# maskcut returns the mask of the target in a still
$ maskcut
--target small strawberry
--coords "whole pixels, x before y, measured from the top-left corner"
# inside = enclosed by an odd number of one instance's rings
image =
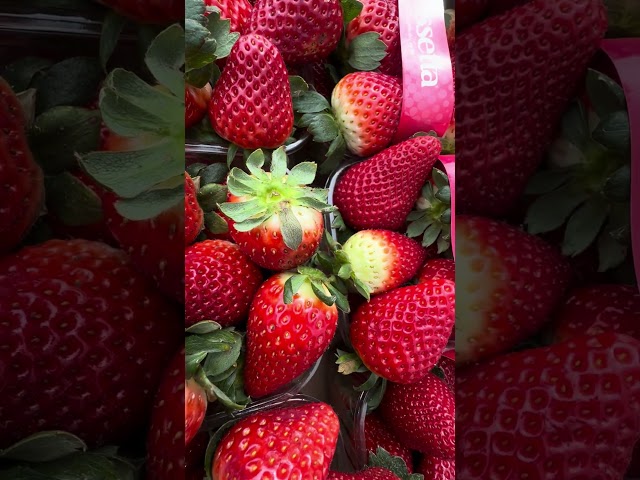
[[[409,472],[413,471],[412,467],[413,463],[411,450],[401,444],[392,432],[390,432],[387,426],[381,418],[378,412],[374,411],[365,417],[364,431],[367,451],[375,453],[380,448],[384,449],[388,453],[393,456],[400,457],[405,463]]]
[[[185,246],[192,244],[203,228],[204,221],[202,209],[198,203],[197,196],[197,187],[191,177],[185,172],[185,198],[184,202],[185,208]]]
[[[433,258],[426,262],[419,272],[417,277],[418,283],[423,283],[434,278],[439,278],[454,282],[455,282],[455,263],[453,259],[437,258]]]
[[[220,205],[220,210],[230,219],[229,228],[232,238],[251,260],[261,267],[272,270],[287,270],[302,264],[311,258],[319,246],[324,229],[323,213],[332,209],[326,202],[327,190],[306,187],[314,181],[317,165],[311,162],[304,162],[297,165],[292,170],[287,170],[287,158],[282,147],[272,153],[271,170],[268,174],[262,170],[265,159],[262,150],[255,151],[247,160],[246,164],[250,175],[237,168],[231,170],[228,180],[228,202]]]
[[[177,22],[183,19],[185,13],[183,0],[97,0],[101,3],[120,14],[137,22],[143,23],[160,24],[167,24]]]
[[[388,469],[377,467],[372,468],[368,468],[360,472],[354,473],[350,473],[330,472],[326,480],[399,480],[401,479]]]
[[[531,478],[588,478],[619,479],[624,477],[634,445],[640,436],[640,342],[624,335],[608,332],[596,336],[586,335],[558,344],[504,355],[460,372],[456,384],[456,478],[474,479],[526,477]]]
[[[249,19],[251,13],[252,7],[248,0],[205,0],[205,4],[210,7],[216,7],[220,12],[221,19],[230,20],[230,31],[233,32],[243,33],[244,28]]]
[[[207,397],[203,388],[194,380],[190,379],[185,382],[185,411],[184,415],[185,419],[185,445],[188,445],[195,436],[203,422],[207,407]]]
[[[399,440],[407,447],[422,453],[452,459],[455,454],[455,395],[441,379],[430,373],[416,383],[405,385],[389,383],[379,408],[380,415]]]
[[[188,247],[185,251],[184,261],[185,289],[185,324],[189,326],[203,320],[213,320],[224,326],[233,325],[244,320],[249,310],[250,303],[262,280],[262,273],[235,244],[221,240],[206,240]]]
[[[282,54],[286,64],[302,64],[326,59],[335,49],[340,39],[343,26],[343,14],[340,0],[257,0],[254,4],[249,21],[246,27],[246,31],[263,36],[272,42]]]
[[[330,472],[328,480],[424,480],[421,475],[411,473],[411,467],[408,468],[406,463],[403,458],[394,455],[383,448],[379,447],[369,453],[369,458],[367,466],[361,471],[354,473],[350,473]]]
[[[270,41],[259,35],[249,34],[240,37],[232,48],[225,67],[214,88],[209,108],[209,115],[213,128],[220,136],[242,148],[252,150],[259,148],[276,148],[284,143],[291,133],[293,126],[293,111],[290,87],[286,67],[278,50]]]
[[[199,206],[203,212],[203,223],[205,236],[210,239],[232,240],[229,234],[228,218],[221,213],[218,204],[226,201],[228,193],[226,183],[229,171],[226,163],[215,163],[207,165],[198,163],[187,166],[187,171],[197,187],[196,199]]]
[[[334,194],[334,203],[338,208],[346,224],[358,230],[369,229],[380,229],[399,230],[404,227],[407,217],[414,205],[422,188],[430,174],[441,148],[438,140],[430,136],[419,136],[390,147],[367,160],[350,167],[337,183]]]
[[[329,405],[318,402],[295,407],[285,407],[255,413],[239,421],[226,433],[220,442],[213,458],[212,477],[218,480],[277,478],[325,479],[329,471],[329,466],[334,455],[339,432],[339,421],[337,415]]]
[[[456,480],[455,459],[445,459],[428,455],[423,455],[418,464],[417,472],[423,475],[425,480]]]
[[[289,273],[280,273],[270,278],[259,288],[252,301],[247,324],[245,386],[246,393],[252,397],[262,397],[275,392],[310,368],[324,353],[332,340],[337,327],[338,311],[335,298],[336,292],[320,272],[307,268],[301,268],[299,274]]]
[[[540,239],[507,224],[478,217],[460,216],[456,219],[457,236],[456,285],[464,301],[459,303],[456,313],[456,354],[458,363],[476,361],[507,350],[539,330],[549,319],[551,313],[562,298],[570,280],[570,269],[560,253]]]
[[[212,86],[207,82],[204,87],[199,88],[189,85],[185,85],[185,130],[199,123],[206,115],[212,94]]]

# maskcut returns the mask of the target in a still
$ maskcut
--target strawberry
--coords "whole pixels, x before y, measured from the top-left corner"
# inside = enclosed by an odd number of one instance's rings
[[[399,230],[404,227],[407,217],[419,195],[421,189],[429,176],[440,151],[440,143],[436,138],[429,136],[421,136],[410,139],[386,149],[367,160],[350,167],[338,181],[333,196],[334,203],[338,208],[346,224],[357,230],[370,229],[378,229]]]
[[[356,72],[347,75],[340,80],[332,92],[331,107],[341,133],[350,152],[360,156],[367,157],[379,152],[389,145],[396,131],[400,118],[400,107],[402,103],[402,85],[396,78],[385,74],[372,72]]]
[[[400,32],[398,12],[398,7],[396,2],[391,0],[361,0],[363,7],[361,13],[346,26],[346,38],[347,44],[350,44],[355,38],[364,33],[373,32],[380,34],[380,40],[386,45],[386,55],[382,60],[378,71],[385,74],[396,75],[400,74],[400,68],[402,63],[400,47]]]
[[[389,383],[379,408],[381,416],[400,441],[407,447],[420,452],[449,459],[453,458],[455,453],[455,415],[454,394],[441,379],[432,374],[428,374],[416,383],[405,385]]]
[[[206,6],[215,7],[220,11],[221,18],[230,21],[230,31],[233,32],[243,33],[244,27],[249,19],[251,13],[252,7],[248,0],[205,0]]]
[[[245,390],[250,397],[261,397],[273,393],[293,380],[312,366],[326,350],[332,340],[337,327],[338,317],[338,307],[334,304],[327,306],[325,298],[332,292],[321,279],[308,268],[301,270],[301,274],[281,273],[271,277],[259,288],[252,301],[247,324],[246,349]]]
[[[445,459],[428,455],[424,455],[418,463],[417,472],[423,475],[425,480],[429,479],[434,480],[456,480],[455,459]]]
[[[357,473],[350,473],[330,472],[326,480],[399,480],[401,479],[388,469],[378,467],[369,468]]]
[[[0,449],[37,431],[63,429],[77,435],[92,446],[118,442],[128,438],[144,425],[168,357],[176,351],[180,338],[180,315],[131,265],[125,253],[101,243],[82,240],[51,240],[36,246],[27,247],[0,260],[0,335],[6,348],[0,352],[0,369],[3,379],[0,385],[1,405]]]
[[[270,172],[266,173],[261,168],[264,163],[264,153],[259,149],[248,158],[246,163],[251,175],[237,168],[232,169],[228,178],[228,202],[220,205],[220,209],[229,219],[229,230],[232,238],[254,263],[264,268],[272,270],[287,270],[302,264],[311,258],[318,248],[323,234],[324,222],[322,213],[332,209],[326,203],[327,190],[313,189],[306,186],[314,181],[317,165],[313,162],[304,162],[287,171],[287,158],[282,147],[273,153]]]
[[[456,222],[458,240],[456,264],[456,283],[462,298],[456,312],[456,336],[461,340],[456,342],[457,363],[464,363],[486,358],[511,348],[540,329],[549,318],[550,314],[562,298],[570,280],[570,269],[560,253],[540,239],[506,224],[478,217],[458,216]]]
[[[249,21],[246,27],[246,31],[263,36],[273,43],[281,53],[286,63],[295,64],[303,64],[326,59],[335,49],[340,39],[343,26],[343,14],[340,0],[256,0]]]
[[[185,445],[189,445],[192,440],[196,435],[204,419],[207,407],[207,397],[203,388],[194,380],[190,379],[185,382],[185,431]]]
[[[420,270],[417,277],[418,283],[424,283],[433,278],[439,278],[453,282],[455,282],[455,263],[453,259],[439,258],[434,258],[429,260],[428,260]]]
[[[212,86],[207,82],[204,87],[199,88],[189,85],[185,85],[185,130],[199,123],[204,118],[207,113],[208,107],[211,100],[212,92]]]
[[[424,248],[417,242],[399,233],[386,230],[363,230],[351,236],[345,243],[342,249],[352,273],[367,286],[368,292],[373,295],[384,293],[396,288],[413,278],[425,259],[427,254]]]
[[[455,373],[456,375],[455,366],[455,350],[452,350],[451,353],[447,352],[443,354],[437,362],[436,366],[442,370],[444,377],[443,379],[445,383],[451,390],[455,392]]]
[[[222,240],[206,240],[188,247],[185,251],[184,263],[185,277],[185,324],[188,326],[204,320],[213,320],[224,326],[234,325],[244,320],[249,310],[250,303],[262,280],[262,273],[235,244]]]
[[[185,245],[187,246],[193,243],[203,228],[204,224],[204,215],[202,209],[198,203],[197,196],[197,187],[194,183],[193,179],[185,172],[185,198],[184,202],[185,210],[185,228],[184,232],[185,238]]]
[[[355,473],[350,473],[330,472],[328,480],[348,480],[352,479],[357,480],[423,480],[422,475],[410,473],[412,469],[408,468],[403,458],[397,457],[380,447],[369,453],[369,459],[368,463],[363,470]]]
[[[219,480],[275,478],[326,479],[330,464],[334,454],[339,432],[339,421],[337,415],[329,405],[318,402],[294,407],[285,407],[255,413],[239,421],[222,438],[213,458],[212,477]]]
[[[365,417],[364,431],[367,451],[375,453],[380,448],[384,449],[388,453],[393,456],[400,457],[405,463],[409,472],[413,471],[412,467],[413,463],[411,450],[401,444],[394,434],[390,432],[388,428],[380,417],[379,412],[374,411]]]
[[[137,22],[143,23],[160,24],[166,24],[180,21],[184,18],[185,6],[183,0],[97,0],[102,4],[114,10],[118,13]]]
[[[456,469],[458,477],[467,479],[506,478],[525,475],[529,478],[591,478],[622,479],[634,445],[640,434],[640,342],[624,335],[609,332],[596,336],[581,336],[560,344],[508,354],[462,371],[458,376],[456,387],[457,407]]]
[[[543,160],[545,151],[569,101],[607,29],[606,12],[602,0],[564,0],[555,2],[532,0],[507,12],[490,18],[459,34],[456,40],[457,61],[456,82],[456,123],[461,129],[457,179],[458,210],[462,213],[473,213],[493,217],[507,214],[523,191],[528,180]]]
[[[331,75],[325,63],[320,61],[300,65],[288,66],[289,75],[297,75],[302,77],[308,84],[313,86],[313,89],[325,98],[330,98],[332,92],[336,84]]]
[[[42,210],[44,199],[44,177],[41,169],[34,160],[28,145],[25,130],[25,119],[21,104],[9,85],[4,79],[0,77],[0,174],[3,186],[0,195],[0,254],[7,252],[16,247],[36,221]]]
[[[341,356],[337,361],[341,373],[348,374],[365,366],[375,375],[396,383],[409,384],[420,380],[434,367],[447,343],[454,323],[455,297],[454,285],[439,279],[434,279],[427,283],[399,288],[373,298],[370,302],[362,305],[353,315],[350,328],[350,337],[355,353]]]
[[[291,94],[286,67],[278,50],[270,41],[259,35],[249,34],[240,37],[232,48],[225,67],[214,88],[209,108],[210,121],[214,129],[220,136],[244,149],[275,148],[283,144],[290,135],[293,127],[293,111]]]

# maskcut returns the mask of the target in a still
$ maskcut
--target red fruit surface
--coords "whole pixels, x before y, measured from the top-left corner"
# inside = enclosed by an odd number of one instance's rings
[[[487,478],[505,479],[526,475],[530,478],[598,478],[610,480],[623,478],[634,445],[640,436],[640,342],[630,337],[610,332],[595,336],[587,335],[559,344],[505,355],[459,372],[456,387],[456,460],[457,478],[483,480]]]
[[[41,430],[66,430],[77,435],[92,446],[124,441],[145,425],[164,368],[181,341],[180,314],[131,265],[126,253],[103,244],[84,240],[51,240],[39,245],[25,248],[0,260],[0,334],[4,347],[0,351],[0,395],[3,399],[0,406],[0,449]]]
[[[417,473],[423,474],[425,480],[456,480],[455,459],[445,459],[428,455],[424,455],[418,463]]]
[[[607,29],[606,13],[602,0],[560,0],[555,2],[532,0],[523,5],[488,19],[456,35],[456,127],[458,132],[456,201],[459,212],[495,217],[505,215],[515,206],[527,183],[542,161],[563,114],[579,83],[583,80],[586,69]]]
[[[357,230],[376,229],[401,230],[406,224],[406,218],[413,208],[422,188],[427,180],[441,150],[440,142],[435,138],[428,135],[410,139],[386,149],[367,160],[350,167],[337,183],[333,196],[334,204],[338,207],[343,219],[348,225]]]
[[[184,19],[184,2],[181,0],[97,0],[101,3],[114,10],[118,13],[135,21],[141,23],[164,24],[172,23]]]
[[[184,232],[185,238],[185,247],[193,243],[203,228],[204,222],[204,215],[202,209],[198,203],[196,187],[191,177],[185,171],[185,199],[184,203],[185,209],[185,228]]]
[[[251,13],[252,7],[248,0],[205,0],[205,5],[216,7],[221,11],[221,18],[226,19],[230,21],[230,31],[233,32],[243,33],[245,25],[249,19]]]
[[[381,418],[378,412],[374,412],[366,416],[364,429],[367,452],[376,453],[378,448],[382,448],[393,456],[399,457],[403,459],[409,472],[413,472],[413,462],[411,450],[401,444],[394,434],[390,431]]]
[[[189,445],[192,440],[196,435],[204,419],[207,407],[207,397],[203,388],[194,380],[190,379],[185,382],[185,411],[184,415],[185,421],[185,445]]]
[[[232,48],[225,67],[215,86],[209,108],[209,116],[214,130],[223,138],[243,148],[253,150],[259,148],[276,148],[284,143],[291,133],[293,126],[293,107],[287,71],[281,56],[276,47],[267,39],[259,35],[249,34],[241,37]]]
[[[456,451],[455,438],[455,399],[454,394],[442,380],[433,374],[429,374],[417,382],[407,385],[389,383],[379,410],[382,417],[399,440],[409,448],[427,454],[450,459],[454,457]]]
[[[185,85],[185,128],[189,128],[197,124],[205,117],[212,95],[212,87],[208,82],[204,87],[199,88],[189,85]]]
[[[454,282],[455,282],[455,263],[453,259],[438,258],[434,258],[427,261],[421,269],[418,275],[418,283],[423,283],[433,278],[439,278]]]
[[[412,383],[422,378],[434,367],[447,343],[455,320],[455,286],[443,280],[436,279],[424,284],[403,287],[375,297],[369,302],[361,306],[353,315],[350,330],[350,338],[355,351],[366,366],[379,376],[397,383]]]
[[[249,32],[261,35],[270,40],[278,49],[287,64],[301,64],[326,59],[335,49],[339,41],[343,26],[343,20],[342,9],[340,0],[256,0],[246,30]]]
[[[309,283],[305,282],[293,297],[293,301],[288,305],[284,303],[283,294],[285,282],[291,277],[291,273],[282,273],[269,278],[258,290],[253,299],[247,323],[245,377],[245,391],[251,397],[257,398],[274,393],[302,374],[314,364],[327,349],[337,328],[338,312],[336,305],[328,306],[316,297]]]
[[[327,477],[336,446],[339,430],[339,421],[337,415],[329,405],[319,402],[293,407],[286,407],[257,413],[241,420],[231,428],[222,439],[214,455],[212,473],[213,478],[220,480],[282,478],[297,479],[323,479]]]
[[[439,361],[437,362],[436,366],[441,368],[444,374],[444,382],[451,390],[455,392],[455,377],[456,373],[455,366],[455,358],[450,358],[455,356],[455,349],[445,354],[443,354]]]
[[[213,320],[224,326],[234,325],[243,320],[247,315],[251,301],[262,280],[262,273],[235,244],[222,240],[206,240],[188,247],[185,251],[184,263],[185,275],[185,325],[189,326],[204,320]]]
[[[356,72],[345,75],[338,83],[332,92],[331,103],[332,109],[349,151],[363,157],[370,156],[379,152],[389,145],[397,129],[400,118],[402,99],[402,84],[394,77],[380,73],[370,72]]]
[[[378,467],[368,468],[360,472],[352,473],[330,472],[326,480],[401,480],[392,472],[384,468]]]
[[[4,79],[0,78],[0,176],[2,184],[0,191],[0,254],[7,252],[16,247],[36,221],[42,210],[44,199],[44,179],[42,170],[34,160],[30,151],[25,132],[25,123],[24,114],[20,103],[9,85]]]

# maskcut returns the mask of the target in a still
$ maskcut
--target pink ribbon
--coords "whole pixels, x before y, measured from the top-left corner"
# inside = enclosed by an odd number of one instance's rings
[[[453,254],[455,260],[455,155],[441,155],[439,158],[445,169],[448,176],[451,192],[451,242]]]
[[[441,137],[450,123],[454,105],[454,83],[451,60],[448,46],[444,16],[444,0],[399,0],[399,17],[401,41],[403,82],[403,102],[400,122],[394,140],[394,144],[420,131],[427,132],[433,130]]]
[[[632,170],[631,189],[631,224],[632,246],[636,276],[640,284],[640,141],[634,141],[634,133],[636,137],[640,131],[640,80],[640,38],[628,38],[626,39],[607,39],[602,42],[601,48],[613,62],[621,81],[626,97],[629,118],[631,135],[631,166]]]

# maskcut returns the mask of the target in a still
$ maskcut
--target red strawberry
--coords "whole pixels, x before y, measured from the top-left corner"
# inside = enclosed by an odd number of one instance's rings
[[[185,172],[185,199],[184,203],[185,207],[185,245],[189,245],[193,243],[203,228],[204,220],[204,214],[197,200],[197,188],[189,174]]]
[[[35,222],[42,210],[44,199],[44,179],[42,169],[35,163],[28,145],[25,130],[25,122],[23,110],[17,98],[6,81],[0,77],[0,176],[2,180],[2,187],[0,191],[0,254],[10,251],[21,241]]]
[[[423,283],[433,278],[439,278],[454,282],[455,282],[455,263],[453,259],[435,258],[427,261],[418,274],[418,283]]]
[[[183,423],[183,410],[186,415],[186,406],[183,402],[183,390],[186,385],[185,380],[185,352],[183,347],[173,358],[171,364],[167,367],[164,378],[156,395],[147,441],[146,480],[171,480],[184,471],[185,465],[185,447],[187,443],[185,436],[185,423]],[[186,401],[187,393],[185,389],[184,395]]]
[[[293,124],[293,106],[286,67],[279,52],[270,41],[260,35],[250,34],[239,38],[233,47],[221,76],[215,86],[209,108],[209,115],[213,128],[220,136],[244,149],[275,148],[283,144],[292,132]]]
[[[257,0],[254,5],[246,31],[261,35],[270,40],[280,51],[286,63],[297,64],[302,64],[325,59],[334,51],[340,39],[343,26],[343,20],[342,9],[340,0]]]
[[[327,349],[337,328],[338,312],[336,305],[327,305],[315,294],[312,284],[316,279],[290,273],[280,273],[268,279],[258,290],[253,299],[247,323],[245,377],[245,390],[250,397],[262,397],[273,393],[293,380],[312,366]],[[285,287],[288,280],[300,284],[288,303],[285,298]],[[329,294],[325,286],[319,287]]]
[[[390,75],[399,75],[402,63],[400,45],[400,32],[398,12],[398,7],[396,2],[391,0],[361,0],[363,7],[361,13],[346,26],[346,37],[347,43],[352,42],[354,38],[364,33],[373,32],[380,34],[380,39],[386,46],[386,55],[382,61],[378,71]]]
[[[295,407],[286,407],[259,412],[241,420],[228,431],[220,442],[213,460],[212,477],[219,480],[278,478],[303,479],[325,479],[329,471],[329,467],[335,451],[339,430],[339,421],[337,415],[329,405],[318,402]]]
[[[428,374],[416,383],[408,385],[389,383],[383,399],[379,408],[381,416],[400,441],[407,447],[420,452],[445,458],[453,458],[455,453],[455,415],[454,394],[441,379],[432,374]]]
[[[444,374],[444,381],[447,386],[451,388],[452,391],[455,391],[455,350],[452,350],[451,353],[447,352],[443,354],[439,361],[437,362],[436,366],[440,368]]]
[[[445,459],[428,455],[424,455],[418,464],[417,472],[423,475],[425,480],[456,480],[455,459]]]
[[[456,386],[457,408],[456,468],[457,478],[472,479],[527,477],[532,478],[589,478],[622,479],[634,445],[640,436],[640,343],[630,337],[609,332],[596,336],[583,336],[557,345],[507,354],[459,373]]]
[[[401,480],[394,473],[387,469],[379,467],[372,468],[368,468],[358,473],[350,473],[330,472],[326,480]]]
[[[262,280],[262,275],[260,271],[235,244],[221,240],[206,240],[188,247],[185,251],[184,263],[185,277],[185,324],[189,326],[203,320],[213,320],[224,326],[236,324],[246,317],[252,299]]]
[[[184,2],[181,0],[97,0],[101,3],[111,8],[120,14],[140,23],[165,24],[181,21],[184,17]]]
[[[370,294],[374,295],[384,293],[400,286],[413,278],[425,259],[427,254],[425,249],[418,242],[399,233],[386,230],[363,230],[351,236],[345,243],[342,249],[346,256],[354,275],[368,287]]]
[[[25,248],[0,260],[0,337],[5,348],[0,349],[0,396],[4,399],[0,408],[0,449],[26,436],[42,430],[69,430],[93,446],[124,441],[144,425],[167,360],[176,350],[181,338],[180,317],[173,307],[131,266],[126,253],[103,244],[84,240],[51,240],[39,245]]]
[[[230,21],[230,31],[233,32],[243,33],[244,27],[249,19],[251,13],[252,7],[248,0],[205,0],[205,5],[219,8],[221,18],[226,19]]]
[[[185,130],[197,124],[205,117],[212,95],[212,87],[208,82],[204,87],[199,88],[189,85],[185,85]]]
[[[185,382],[185,430],[185,445],[189,445],[192,440],[196,435],[201,426],[204,419],[207,407],[207,397],[203,388],[194,380],[190,379]]]
[[[391,455],[402,458],[406,465],[409,472],[413,472],[412,465],[413,467],[412,453],[408,448],[401,444],[394,434],[390,432],[384,422],[380,417],[379,412],[374,412],[366,416],[364,430],[367,451],[375,453],[380,447]]]
[[[331,208],[326,203],[326,190],[306,187],[314,180],[317,165],[311,162],[304,162],[287,171],[287,159],[283,148],[279,148],[272,156],[271,172],[267,173],[261,169],[264,163],[264,153],[260,150],[253,153],[247,161],[250,176],[238,168],[231,169],[228,180],[228,202],[220,205],[220,209],[229,219],[229,231],[232,238],[239,246],[257,265],[270,270],[288,270],[304,263],[311,258],[319,246],[324,230],[323,211],[327,211]]]
[[[463,301],[459,302],[456,314],[456,353],[458,363],[476,361],[507,350],[537,331],[548,321],[551,313],[563,296],[570,278],[570,268],[558,251],[540,239],[506,224],[478,217],[458,216],[456,220],[457,236],[456,285]]]
[[[351,343],[361,362],[373,373],[392,382],[407,384],[415,382],[422,378],[434,367],[447,343],[455,320],[455,286],[443,280],[435,279],[427,283],[399,288],[373,298],[370,302],[362,305],[353,316],[350,331]],[[340,369],[344,373],[350,373],[350,364],[343,364]]]
[[[349,151],[357,155],[366,157],[377,153],[389,145],[396,131],[400,118],[402,99],[402,85],[396,78],[385,74],[372,72],[356,72],[347,75],[340,80],[332,92],[331,103],[332,110]]]
[[[430,174],[441,148],[438,140],[430,136],[421,136],[404,141],[385,150],[365,161],[350,167],[337,183],[333,199],[345,222],[356,230],[371,229],[401,230],[405,225],[407,216],[411,211],[419,195],[420,191]]]
[[[563,0],[555,2],[532,0],[503,14],[491,18],[458,35],[456,41],[457,60],[456,85],[456,121],[462,141],[458,150],[457,207],[461,212],[495,216],[505,215],[514,206],[529,179],[539,166],[564,111],[607,29],[606,12],[602,0]]]

